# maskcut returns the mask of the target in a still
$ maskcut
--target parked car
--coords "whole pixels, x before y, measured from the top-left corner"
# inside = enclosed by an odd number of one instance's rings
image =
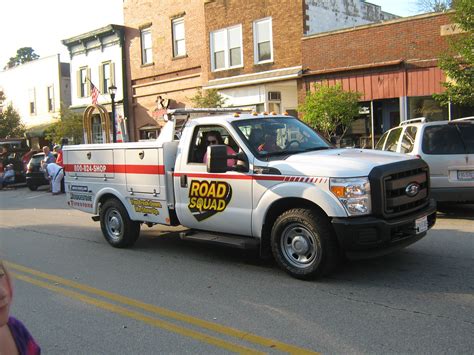
[[[29,189],[33,191],[37,190],[39,186],[45,185],[49,185],[49,181],[46,177],[45,173],[41,166],[41,163],[45,156],[42,152],[33,155],[30,160],[27,167],[26,180],[27,185]]]
[[[0,161],[0,172],[3,172],[3,168],[8,164],[12,164],[15,172],[15,182],[24,182],[25,180],[26,169],[22,159],[25,153],[26,153],[30,150],[26,143],[26,140],[23,138],[2,138],[0,141],[0,147],[2,147],[2,155]]]
[[[418,156],[428,163],[430,170],[431,195],[439,202],[474,202],[474,116],[450,121],[437,121],[429,122],[424,118],[418,118],[402,122],[399,126],[386,131],[376,145],[375,149],[390,151]]]

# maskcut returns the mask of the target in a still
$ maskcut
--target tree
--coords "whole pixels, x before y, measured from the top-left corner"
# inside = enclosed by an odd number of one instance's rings
[[[451,53],[443,55],[440,59],[439,66],[445,73],[448,78],[447,82],[443,83],[446,90],[441,94],[434,95],[435,99],[444,105],[450,103],[467,106],[474,106],[474,7],[474,2],[471,0],[455,0],[453,5],[455,10],[451,15],[454,22],[465,32],[456,36],[449,44],[451,49]]]
[[[83,123],[82,114],[74,112],[62,105],[57,122],[46,131],[46,138],[51,141],[59,143],[63,138],[67,138],[72,141],[76,144],[81,144],[83,137]]]
[[[0,137],[4,138],[7,137],[19,137],[23,136],[25,132],[25,128],[21,121],[20,115],[17,112],[13,107],[12,104],[9,104],[6,109],[0,113]]]
[[[340,84],[329,86],[318,84],[314,84],[315,92],[308,94],[303,104],[299,106],[299,111],[302,112],[304,121],[319,131],[328,139],[335,136],[338,129],[342,129],[342,133],[341,138],[345,134],[352,121],[356,119],[359,114],[359,107],[358,102],[362,94],[358,92],[348,91],[344,91]]]
[[[191,100],[196,108],[201,108],[199,107],[208,108],[218,108],[223,106],[225,102],[225,98],[223,98],[217,89],[210,89],[203,92],[200,88],[195,96],[191,98]]]
[[[34,49],[30,47],[23,47],[19,49],[18,49],[15,57],[11,57],[5,67],[5,69],[12,68],[21,64],[32,61],[39,58],[38,54],[34,53]]]
[[[445,12],[452,8],[452,0],[418,0],[417,3],[418,9],[424,12]]]

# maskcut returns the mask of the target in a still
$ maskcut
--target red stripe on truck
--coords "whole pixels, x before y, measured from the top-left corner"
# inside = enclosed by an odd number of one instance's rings
[[[67,164],[64,166],[64,170],[69,173],[93,173],[97,174],[112,173],[123,173],[138,174],[151,175],[149,174],[164,175],[165,171],[164,165],[131,165],[97,164]]]

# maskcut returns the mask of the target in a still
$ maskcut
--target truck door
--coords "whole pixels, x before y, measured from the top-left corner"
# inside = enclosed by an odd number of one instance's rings
[[[217,135],[218,144],[227,144],[229,153],[238,152],[239,147],[234,139],[223,126],[215,125],[200,125],[186,131],[190,135],[182,137],[183,141],[191,142],[187,147],[183,147],[179,160],[179,166],[174,175],[174,182],[176,194],[176,210],[180,221],[184,226],[192,228],[241,235],[251,235],[252,187],[252,178],[250,173],[231,171],[224,173],[207,173],[206,164],[202,161],[207,159],[206,155],[207,144],[213,144]],[[227,164],[232,165],[232,159]]]

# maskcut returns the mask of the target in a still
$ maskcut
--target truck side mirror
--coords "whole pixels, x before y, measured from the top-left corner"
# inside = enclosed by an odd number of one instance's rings
[[[227,155],[227,145],[213,145],[207,147],[207,172],[214,173],[220,173],[228,171],[249,172],[249,166],[248,159],[244,152],[240,152],[233,155]],[[237,163],[234,167],[227,166],[227,159],[235,159]]]
[[[207,172],[214,173],[221,173],[225,172],[229,170],[227,166],[227,145],[213,145],[207,147]]]

